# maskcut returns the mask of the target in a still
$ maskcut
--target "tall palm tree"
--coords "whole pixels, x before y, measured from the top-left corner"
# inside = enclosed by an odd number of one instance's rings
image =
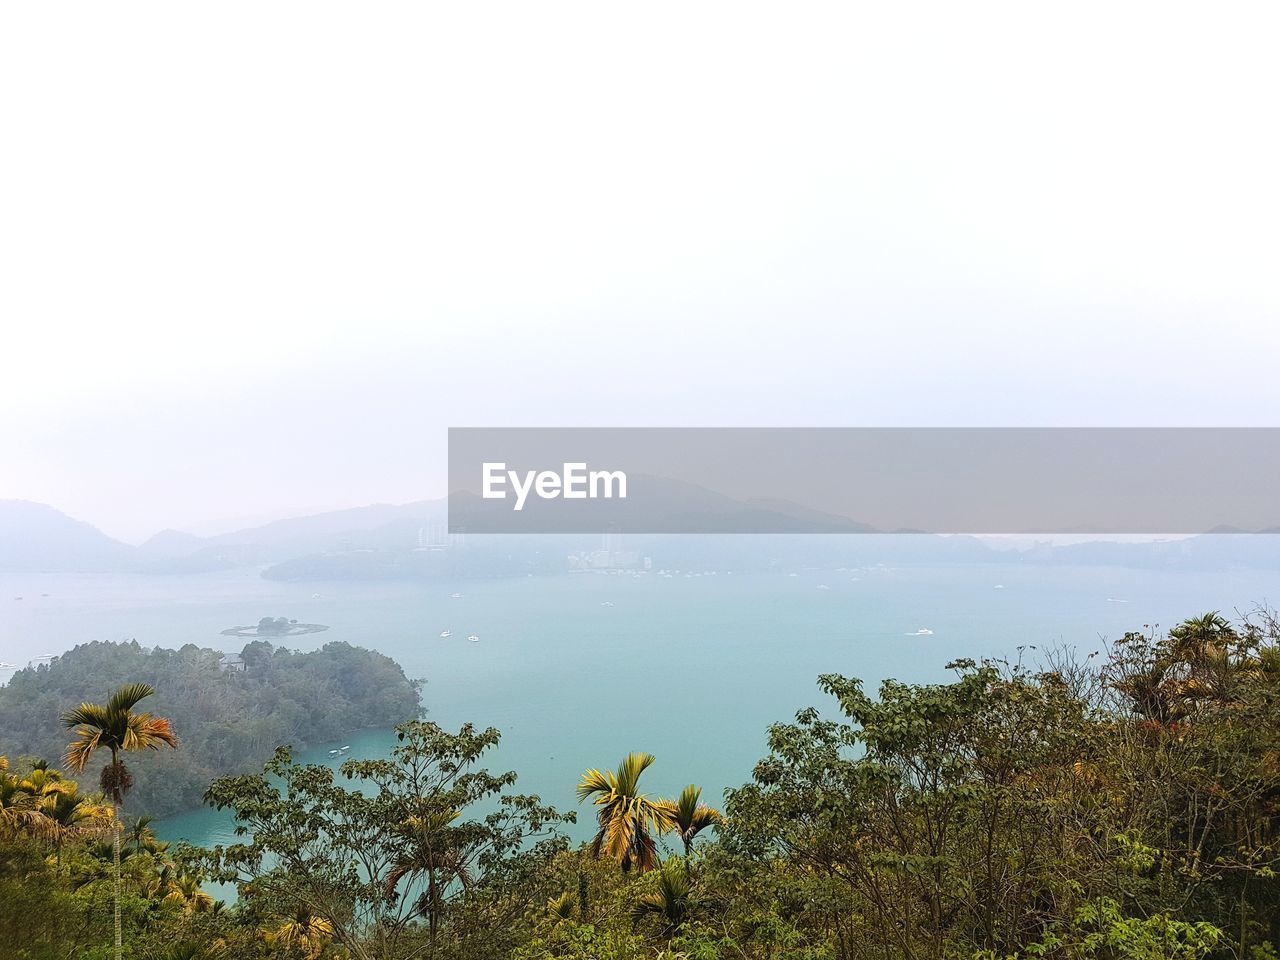
[[[168,719],[133,710],[139,702],[156,692],[150,684],[137,683],[122,686],[103,704],[84,703],[62,715],[61,721],[65,727],[74,731],[74,738],[68,746],[65,758],[66,765],[74,772],[81,772],[99,749],[109,751],[111,761],[102,769],[101,784],[104,793],[116,808],[113,838],[115,960],[121,960],[123,952],[120,905],[121,895],[120,853],[122,808],[125,796],[133,781],[132,776],[121,759],[122,753],[147,749],[156,750],[165,745],[175,749],[179,742]]]
[[[683,842],[686,859],[690,855],[694,838],[703,830],[719,823],[722,818],[718,811],[700,801],[701,788],[691,784],[682,791],[677,801],[664,801],[670,827]]]
[[[627,872],[634,865],[641,874],[658,865],[656,837],[671,827],[669,809],[661,800],[653,800],[639,791],[638,782],[641,775],[656,759],[652,754],[634,752],[627,755],[615,772],[590,769],[585,772],[576,788],[579,803],[591,797],[599,809],[597,815],[599,829],[592,843],[592,855],[598,857],[603,853],[618,861],[623,871]]]

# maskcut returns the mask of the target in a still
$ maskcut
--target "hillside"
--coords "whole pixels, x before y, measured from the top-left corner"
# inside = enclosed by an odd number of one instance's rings
[[[198,805],[211,778],[258,767],[281,743],[303,748],[344,738],[357,729],[390,727],[419,713],[418,687],[393,660],[381,654],[343,643],[331,643],[316,651],[301,654],[257,640],[244,648],[245,672],[222,672],[220,651],[188,645],[179,650],[143,648],[136,643],[94,643],[78,646],[50,664],[19,671],[0,691],[0,755],[60,758],[69,739],[57,720],[63,711],[84,701],[100,702],[113,690],[127,682],[150,682],[159,692],[146,702],[149,712],[170,718],[182,742],[181,750],[132,756],[127,760],[137,782],[130,801],[131,810],[162,816]],[[99,770],[95,765],[82,779],[96,784]]]
[[[132,560],[134,548],[109,537],[90,524],[76,520],[47,505],[21,500],[0,500],[0,570],[98,571],[116,569]]]

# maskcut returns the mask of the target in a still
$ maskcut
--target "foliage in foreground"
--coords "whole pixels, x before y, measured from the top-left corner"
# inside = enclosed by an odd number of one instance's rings
[[[883,684],[873,696],[855,679],[830,674],[819,681],[837,709],[808,709],[769,730],[769,752],[748,784],[728,792],[723,818],[701,803],[695,787],[675,800],[652,799],[639,788],[648,755],[632,754],[616,772],[586,771],[579,793],[594,802],[600,842],[571,849],[560,830],[571,818],[514,791],[515,775],[482,769],[497,731],[408,723],[390,759],[346,762],[339,771],[299,764],[281,750],[260,774],[220,778],[209,788],[209,802],[233,811],[244,836],[226,849],[170,851],[143,838],[125,842],[125,918],[129,956],[386,960],[633,960],[661,958],[783,960],[1270,960],[1280,939],[1280,836],[1280,628],[1265,613],[1235,625],[1206,614],[1160,637],[1130,633],[1103,657],[1052,657],[1040,668],[958,661],[954,682],[930,685]],[[0,957],[107,956],[110,858],[87,811],[82,834],[46,832],[41,821],[54,808],[36,770],[6,770],[0,791]],[[235,880],[240,902],[225,909],[199,896],[199,879]]]

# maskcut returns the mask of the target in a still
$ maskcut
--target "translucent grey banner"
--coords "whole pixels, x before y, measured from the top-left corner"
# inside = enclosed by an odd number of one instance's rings
[[[1280,532],[1280,428],[452,428],[449,432],[449,526],[452,533],[887,533],[1193,534],[1213,531]]]

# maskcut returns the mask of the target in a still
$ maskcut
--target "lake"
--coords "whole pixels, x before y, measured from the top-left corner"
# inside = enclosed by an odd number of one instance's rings
[[[811,571],[765,575],[585,575],[445,583],[287,583],[262,580],[255,569],[196,576],[0,576],[0,660],[20,664],[89,641],[135,638],[144,645],[180,646],[186,643],[238,651],[245,641],[220,635],[223,629],[278,615],[331,626],[326,632],[291,639],[287,645],[308,650],[338,640],[375,648],[399,660],[409,676],[426,679],[423,699],[429,718],[449,727],[468,721],[499,727],[505,738],[489,766],[519,771],[519,787],[566,809],[575,809],[574,784],[587,766],[613,767],[628,750],[645,750],[658,756],[644,783],[655,794],[673,794],[689,781],[704,785],[706,799],[717,803],[724,788],[744,782],[763,753],[767,726],[808,705],[826,705],[814,682],[819,673],[836,672],[864,677],[870,687],[887,676],[914,682],[947,680],[946,662],[956,657],[1017,656],[1017,646],[1069,644],[1086,651],[1143,624],[1170,624],[1205,611],[1246,609],[1269,598],[1277,574],[1262,571],[1191,573],[1111,568],[975,566]],[[161,836],[206,844],[230,840],[227,816],[196,810],[160,824]],[[393,740],[385,730],[351,735],[351,756],[384,755]],[[302,756],[326,763],[329,744]],[[583,810],[577,835],[589,834],[590,814]]]

